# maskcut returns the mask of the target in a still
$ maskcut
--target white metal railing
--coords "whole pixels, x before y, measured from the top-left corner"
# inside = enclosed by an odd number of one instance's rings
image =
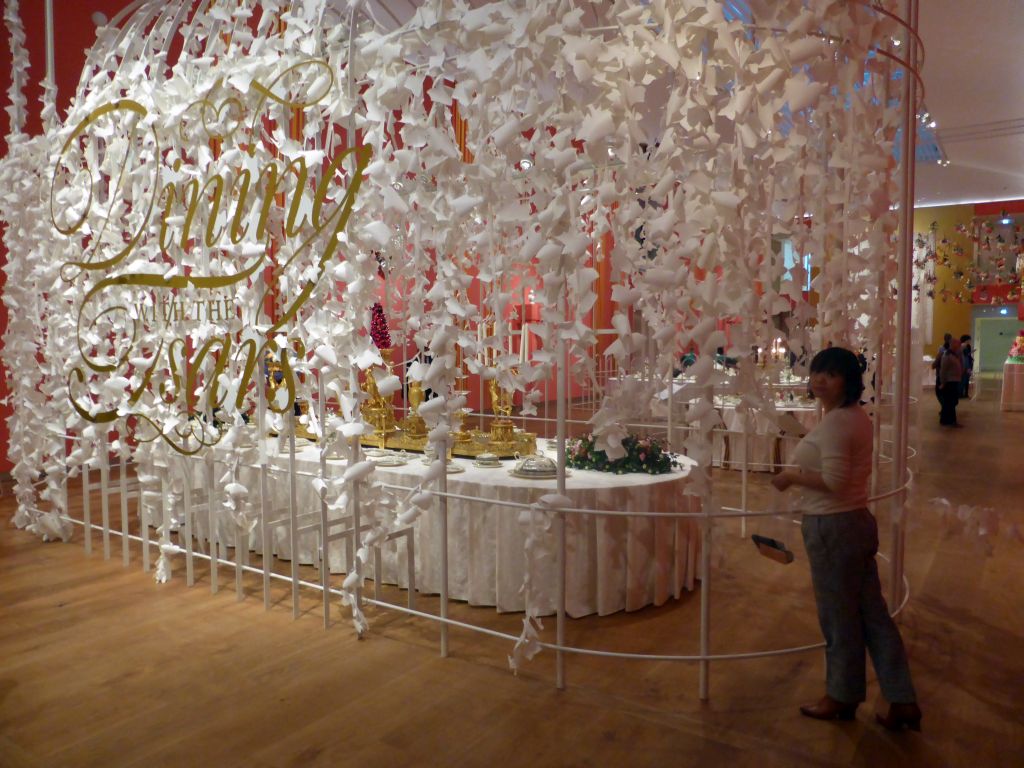
[[[329,611],[329,596],[340,597],[344,592],[329,585],[328,537],[320,533],[318,547],[321,578],[319,583],[301,579],[298,575],[299,543],[297,534],[291,538],[291,571],[289,575],[274,573],[265,558],[262,569],[242,563],[242,550],[247,550],[239,536],[235,540],[235,562],[222,557],[217,542],[217,515],[211,513],[209,523],[210,553],[193,553],[194,557],[210,562],[211,590],[216,592],[217,564],[234,565],[241,600],[241,573],[262,573],[265,580],[286,580],[292,588],[293,614],[298,617],[298,591],[300,587],[320,590],[324,596],[325,611]],[[712,540],[708,533],[716,520],[778,516],[780,512],[748,509],[744,492],[742,507],[721,506],[715,511],[690,512],[552,507],[544,509],[561,521],[568,514],[613,518],[657,518],[661,520],[686,519],[703,521],[702,560],[709,562]],[[798,653],[821,648],[821,642],[776,649],[720,654],[704,649],[698,654],[646,654],[605,650],[564,644],[564,613],[560,612],[558,622],[563,628],[555,643],[540,641],[540,646],[554,651],[559,659],[565,653],[623,659],[709,663]],[[442,656],[448,652],[448,627],[454,627],[513,641],[516,636],[472,623],[454,620],[447,615],[448,595],[446,579],[448,556],[448,536],[440,535],[436,555],[441,563],[442,576],[439,615],[361,595],[357,597],[360,602],[437,622],[441,627],[440,643]],[[446,500],[451,499],[482,503],[494,510],[519,513],[522,509],[535,509],[536,505],[451,492],[444,487],[446,472],[438,478],[438,487],[431,491],[437,499],[442,527],[447,523]],[[117,486],[110,483],[108,453],[102,449],[98,454],[101,505],[107,506],[110,494],[118,493],[122,510],[126,510],[129,497],[126,462],[122,461]],[[157,543],[150,540],[146,528],[139,537],[128,533],[128,517],[125,511],[121,516],[122,530],[112,527],[109,514],[103,514],[101,526],[105,557],[110,558],[110,536],[121,536],[124,552],[131,541],[141,542],[144,550],[144,568],[148,569],[148,548]],[[320,461],[320,472],[305,472],[295,465],[295,444],[293,438],[289,442],[288,468],[263,464],[243,464],[269,473],[288,474],[292,483],[299,477],[326,480],[325,461]],[[67,516],[68,521],[84,527],[87,550],[90,546],[91,526],[88,518],[91,466],[83,466],[83,521]],[[873,495],[868,501],[872,504],[904,494],[911,486],[912,476],[909,470],[904,485]],[[212,449],[207,449],[210,458],[201,459],[206,481],[215,480],[217,459]],[[566,560],[565,537],[560,537],[556,551],[556,572],[564,572]],[[902,573],[902,599],[893,615],[900,613],[909,600],[910,584]],[[700,635],[706,636],[708,613],[706,595],[702,600]],[[216,510],[217,489],[212,486],[207,489],[208,509]],[[565,584],[563,578],[558,585],[559,604],[564,606]],[[410,486],[381,483],[384,488],[408,491]],[[564,661],[558,665],[558,684],[564,684]],[[361,540],[357,524],[353,537],[357,549]],[[703,593],[709,572],[701,573]],[[167,524],[169,511],[165,510],[163,524]],[[374,579],[379,581],[383,574],[375,571]],[[325,625],[329,625],[329,613],[325,613]],[[141,491],[137,495],[142,513]],[[297,513],[293,505],[291,512],[293,519]]]

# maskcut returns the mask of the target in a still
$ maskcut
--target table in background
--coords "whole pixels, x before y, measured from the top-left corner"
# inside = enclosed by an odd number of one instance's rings
[[[794,394],[793,399],[778,399],[774,401],[775,412],[774,416],[763,410],[744,414],[737,410],[738,398],[727,396],[714,398],[714,405],[721,418],[723,431],[714,432],[712,458],[713,465],[736,471],[745,467],[750,471],[773,472],[782,464],[791,464],[794,451],[799,439],[817,424],[820,417],[818,406],[811,401],[800,399]],[[688,403],[673,402],[674,425],[678,426],[686,424]],[[668,410],[664,406],[667,399],[667,389],[658,394],[654,411],[656,417],[664,418]],[[743,434],[746,426],[747,436]]]
[[[1002,387],[1000,402],[1000,411],[1024,411],[1024,363],[1014,363],[1008,361],[1004,363]]]
[[[716,463],[725,469],[742,469],[745,463],[749,471],[775,471],[780,465],[793,463],[793,454],[799,439],[818,423],[819,417],[817,406],[812,404],[776,402],[776,419],[761,411],[746,414],[749,420],[748,435],[743,436],[745,416],[733,406],[718,407],[728,434],[716,434],[713,457]],[[749,445],[749,459],[746,453]]]

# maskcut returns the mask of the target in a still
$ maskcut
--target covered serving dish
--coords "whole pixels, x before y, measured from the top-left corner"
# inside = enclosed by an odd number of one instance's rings
[[[518,460],[513,471],[516,474],[525,477],[553,477],[557,475],[557,465],[553,460],[547,457],[538,455],[529,455]]]

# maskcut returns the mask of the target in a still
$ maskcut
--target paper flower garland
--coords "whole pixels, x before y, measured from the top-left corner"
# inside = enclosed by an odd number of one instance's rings
[[[329,1],[173,0],[139,5],[118,27],[101,30],[64,123],[48,107],[46,136],[13,141],[0,170],[8,252],[6,361],[13,373],[12,450],[21,525],[38,509],[32,480],[63,461],[63,430],[80,437],[73,468],[104,451],[106,430],[134,421],[157,459],[173,451],[196,452],[222,438],[211,426],[214,408],[228,424],[257,409],[256,362],[271,354],[287,382],[267,408],[266,421],[282,428],[295,397],[308,400],[318,376],[340,410],[313,428],[353,441],[362,432],[357,381],[391,331],[376,310],[382,257],[401,347],[411,342],[426,354],[407,373],[437,394],[423,413],[436,445],[448,440],[450,416],[464,406],[465,368],[499,378],[504,389],[525,392],[527,412],[556,367],[570,365],[575,381],[598,382],[598,357],[622,373],[643,372],[606,396],[592,418],[594,445],[611,459],[625,455],[626,424],[642,413],[684,349],[700,350],[682,397],[692,402],[682,449],[699,463],[688,492],[710,498],[711,432],[719,422],[710,395],[727,378],[711,364],[712,350],[729,344],[746,409],[767,409],[764,380],[745,351],[783,337],[788,348],[809,353],[830,342],[878,350],[892,325],[893,147],[900,113],[888,67],[871,49],[901,35],[894,2],[821,7],[798,0],[762,4],[756,28],[726,14],[718,4],[617,2],[585,9],[548,0],[468,6],[461,2],[421,5],[406,26],[384,32],[355,5],[340,11]],[[525,329],[539,345],[527,355],[512,353],[504,318],[527,289],[541,315]],[[23,48],[13,43],[12,131],[22,119]],[[4,1],[12,42],[20,35],[15,0]],[[784,239],[801,258],[789,269],[778,254]]]
[[[11,76],[8,91],[8,105],[5,109],[9,118],[8,141],[16,140],[23,132],[26,119],[26,100],[24,92],[29,70],[29,59],[25,44],[25,31],[20,17],[18,0],[5,0],[3,16],[9,37],[9,46],[12,58]]]

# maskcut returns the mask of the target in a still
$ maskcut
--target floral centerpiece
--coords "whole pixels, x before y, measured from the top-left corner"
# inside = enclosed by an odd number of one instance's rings
[[[638,472],[653,474],[664,474],[679,466],[679,462],[668,452],[659,440],[652,438],[643,438],[630,434],[623,441],[622,445],[626,452],[626,456],[611,461],[604,450],[596,449],[593,434],[568,442],[566,449],[566,463],[568,467],[620,474]]]
[[[1014,340],[1008,354],[1008,361],[1016,363],[1024,363],[1024,329],[1022,329]]]

